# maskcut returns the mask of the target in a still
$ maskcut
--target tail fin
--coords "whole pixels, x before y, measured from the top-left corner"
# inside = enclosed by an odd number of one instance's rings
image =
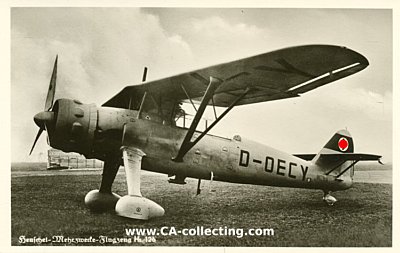
[[[321,157],[321,155],[330,154],[355,153],[354,152],[354,145],[353,140],[350,133],[346,130],[338,130],[332,137],[324,146],[321,150],[312,160],[313,163],[318,163]]]
[[[354,145],[353,140],[350,134],[347,130],[340,130],[334,134],[332,138],[328,141],[318,154],[297,154],[293,155],[302,159],[307,160],[316,165],[327,175],[332,175],[336,176],[338,180],[343,180],[342,174],[343,176],[347,171],[351,178],[354,173],[354,166],[357,162],[362,161],[376,161],[380,162],[381,155],[354,153]]]
[[[337,151],[341,153],[353,153],[354,151],[354,147],[353,140],[350,133],[346,130],[339,130],[339,131],[335,133],[331,139],[329,140],[321,151],[326,150],[330,150]],[[327,152],[331,152],[329,151],[324,151]]]
[[[345,157],[354,153],[354,145],[353,140],[350,133],[346,130],[338,130],[324,146],[318,154],[312,159],[312,163],[316,164],[323,170],[325,174],[329,174],[333,173],[335,176],[339,177],[348,171],[350,177],[352,178],[354,174],[354,164]],[[347,170],[350,169],[350,171]]]

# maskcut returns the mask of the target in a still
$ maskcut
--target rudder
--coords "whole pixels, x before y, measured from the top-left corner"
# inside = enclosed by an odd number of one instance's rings
[[[354,151],[354,145],[353,140],[350,133],[346,130],[340,130],[334,134],[332,138],[328,141],[324,147],[324,149],[327,149],[337,151],[341,153],[353,153]]]
[[[344,129],[336,132],[331,138],[324,146],[321,150],[312,160],[313,163],[316,163],[320,157],[321,154],[331,154],[350,153],[354,153],[354,144],[350,132]]]

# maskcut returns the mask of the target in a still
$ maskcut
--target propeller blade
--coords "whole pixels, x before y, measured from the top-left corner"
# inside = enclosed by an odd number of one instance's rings
[[[145,82],[147,77],[147,67],[144,67],[143,77],[142,78],[142,82]]]
[[[40,128],[37,134],[32,147],[30,152],[29,154],[30,156],[35,146],[37,141],[44,130],[44,128]]]
[[[55,93],[56,86],[57,70],[57,66],[58,56],[57,54],[55,61],[51,78],[48,91],[46,100],[45,105],[45,111],[50,111],[51,108],[53,104]]]
[[[45,126],[45,131],[47,132],[46,139],[48,145],[50,146],[49,132],[46,125]]]

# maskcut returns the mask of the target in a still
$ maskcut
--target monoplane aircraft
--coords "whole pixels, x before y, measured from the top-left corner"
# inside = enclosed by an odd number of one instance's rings
[[[317,154],[289,154],[241,137],[225,138],[209,134],[210,130],[232,109],[237,106],[298,97],[302,94],[360,71],[369,65],[368,60],[360,54],[345,47],[328,45],[307,45],[287,48],[172,76],[158,80],[145,82],[147,69],[144,73],[143,83],[126,87],[100,107],[70,99],[59,99],[54,102],[58,55],[55,61],[44,109],[33,117],[39,128],[31,153],[42,132],[47,131],[49,145],[65,152],[77,152],[88,158],[95,158],[104,161],[102,179],[99,190],[90,191],[85,198],[86,205],[92,210],[103,211],[113,209],[118,215],[138,219],[147,219],[164,215],[164,209],[156,203],[142,196],[140,189],[141,169],[168,174],[170,183],[184,184],[187,177],[198,179],[198,194],[201,180],[215,180],[233,183],[316,189],[324,191],[323,199],[330,205],[337,201],[330,192],[348,189],[352,186],[355,163],[360,161],[379,160],[379,155],[355,153],[353,140],[348,130],[338,130]],[[112,185],[121,164],[125,168],[128,194],[122,197],[112,192]],[[188,127],[177,124],[187,117],[181,103],[191,103],[196,109],[196,114]],[[199,123],[207,107],[212,108],[216,119],[203,131],[198,130]],[[218,116],[216,107],[226,109]]]

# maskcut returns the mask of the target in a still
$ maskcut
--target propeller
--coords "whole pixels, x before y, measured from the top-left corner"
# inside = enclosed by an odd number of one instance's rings
[[[45,103],[44,111],[39,113],[34,116],[34,121],[39,128],[38,132],[35,138],[33,145],[29,154],[30,156],[33,151],[35,146],[43,131],[46,130],[47,132],[47,125],[52,122],[53,122],[54,118],[54,114],[51,110],[53,106],[54,99],[56,86],[57,70],[57,66],[58,56],[57,54],[55,61],[51,78],[47,95]]]
[[[39,128],[39,130],[37,134],[32,147],[30,151],[29,155],[31,155],[35,146],[37,141],[44,130],[43,128]]]
[[[51,78],[49,86],[48,93],[46,99],[44,111],[50,111],[53,105],[55,93],[56,86],[57,70],[57,66],[58,56],[57,54],[55,61]]]

